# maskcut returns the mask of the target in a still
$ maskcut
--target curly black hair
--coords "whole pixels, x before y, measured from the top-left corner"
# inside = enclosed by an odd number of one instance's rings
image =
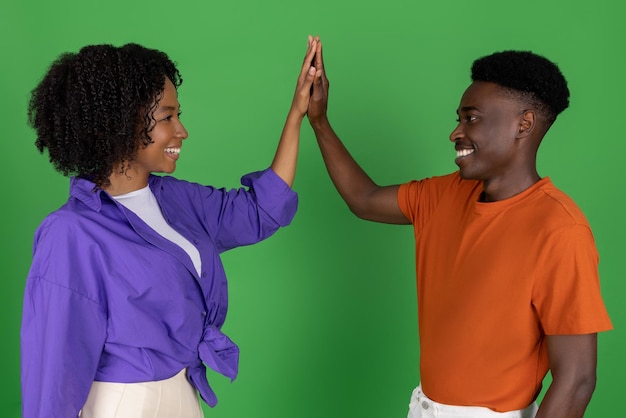
[[[28,122],[37,132],[35,144],[41,153],[48,149],[49,158],[55,169],[64,174],[87,178],[100,187],[107,187],[112,170],[121,163],[122,169],[125,163],[132,160],[140,146],[147,146],[152,141],[149,135],[154,123],[152,114],[163,94],[165,77],[169,78],[177,89],[182,83],[182,78],[175,64],[163,52],[132,43],[119,47],[106,44],[85,46],[77,53],[64,53],[55,60],[42,80],[31,93],[28,110]]]
[[[540,110],[550,126],[558,115],[569,106],[569,91],[566,80],[557,65],[544,57],[529,51],[519,51],[507,50],[482,57],[473,62],[471,73],[471,77],[473,81],[493,82],[518,95],[521,100],[531,103]]]

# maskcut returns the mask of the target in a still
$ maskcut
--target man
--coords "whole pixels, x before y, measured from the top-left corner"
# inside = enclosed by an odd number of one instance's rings
[[[449,136],[457,150],[457,173],[384,187],[376,185],[353,159],[331,127],[326,112],[329,86],[319,45],[314,65],[320,70],[315,82],[308,115],[333,184],[354,214],[363,219],[392,224],[413,224],[415,237],[419,320],[421,383],[412,394],[408,417],[434,416],[441,417],[582,417],[594,390],[596,378],[597,333],[612,327],[600,294],[595,243],[588,222],[574,202],[552,184],[549,178],[541,178],[536,169],[536,152],[546,132],[569,103],[568,84],[555,64],[531,52],[505,51],[478,59],[472,66],[472,82],[462,96],[458,110],[458,125]],[[539,408],[535,402],[548,368],[554,378]]]

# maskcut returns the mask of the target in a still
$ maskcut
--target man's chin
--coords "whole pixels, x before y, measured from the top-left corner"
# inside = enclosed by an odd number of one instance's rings
[[[459,171],[459,175],[462,179],[467,180],[482,180],[482,178],[475,173],[473,173],[467,170],[460,169]]]

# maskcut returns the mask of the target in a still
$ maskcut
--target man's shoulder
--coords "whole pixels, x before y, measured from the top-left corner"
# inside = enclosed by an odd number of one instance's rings
[[[587,219],[582,210],[572,198],[559,188],[555,186],[551,180],[547,179],[546,183],[538,189],[539,195],[540,209],[545,216],[561,217],[570,221],[575,224],[588,225]]]
[[[457,189],[463,189],[472,190],[482,185],[482,181],[476,180],[469,180],[461,178],[459,171],[456,171],[451,173],[427,177],[420,180],[412,180],[405,183],[400,187],[409,187],[412,185],[418,185],[435,189],[448,189],[452,188]]]

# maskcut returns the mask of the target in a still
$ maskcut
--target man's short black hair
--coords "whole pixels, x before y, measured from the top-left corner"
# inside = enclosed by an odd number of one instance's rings
[[[495,83],[514,93],[518,93],[522,99],[534,104],[543,112],[549,124],[553,122],[559,114],[569,106],[569,91],[566,80],[557,65],[544,57],[529,51],[516,51],[510,50],[495,53],[478,59],[472,64],[471,77],[473,81],[481,81]]]

